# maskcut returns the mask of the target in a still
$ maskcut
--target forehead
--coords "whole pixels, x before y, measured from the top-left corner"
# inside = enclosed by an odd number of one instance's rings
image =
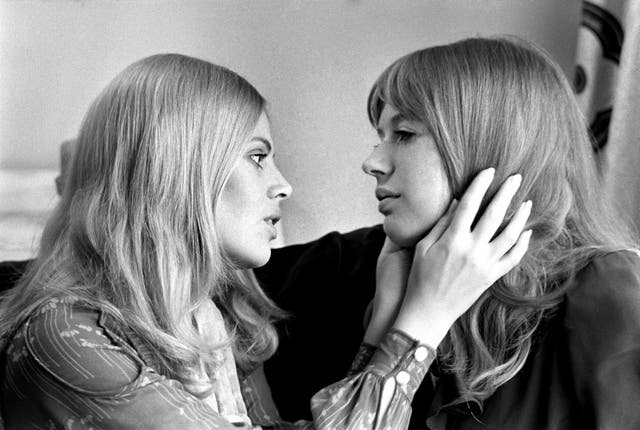
[[[399,119],[401,116],[400,112],[395,108],[389,104],[385,104],[380,114],[378,121],[378,125],[386,124],[390,123],[392,119]]]
[[[257,122],[253,132],[253,137],[262,137],[270,139],[271,135],[270,125],[269,120],[265,112],[262,112]]]
[[[400,112],[394,107],[388,104],[385,104],[378,120],[376,129],[378,134],[382,134],[385,129],[397,127],[401,124],[405,124],[409,125],[417,131],[427,131],[426,126],[419,121],[408,117]]]
[[[383,122],[389,125],[396,125],[401,122],[405,122],[410,123],[413,125],[418,125],[422,122],[410,115],[405,114],[399,111],[393,106],[389,104],[385,104],[382,110],[378,120],[378,125],[382,125]]]

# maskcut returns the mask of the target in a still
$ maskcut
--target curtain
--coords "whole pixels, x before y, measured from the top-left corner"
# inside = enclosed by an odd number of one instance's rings
[[[578,99],[592,131],[594,149],[597,153],[603,178],[604,190],[610,202],[620,210],[620,215],[627,218],[640,232],[640,0],[594,0],[583,2],[582,21],[578,37],[576,73],[574,83]]]

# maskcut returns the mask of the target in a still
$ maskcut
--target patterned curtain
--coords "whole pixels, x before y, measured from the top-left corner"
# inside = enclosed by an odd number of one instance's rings
[[[574,83],[578,98],[586,118],[590,121],[594,148],[598,155],[606,194],[612,203],[620,209],[622,216],[628,217],[640,232],[640,0],[594,0],[583,2],[582,21],[578,36],[577,61]]]

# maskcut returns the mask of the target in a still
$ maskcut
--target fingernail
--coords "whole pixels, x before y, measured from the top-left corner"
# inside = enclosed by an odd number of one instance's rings
[[[511,181],[514,186],[518,186],[520,185],[522,180],[522,176],[519,174],[514,174],[516,175],[512,175],[510,178]]]
[[[522,207],[528,210],[531,210],[532,206],[532,201],[530,200],[528,200],[522,203]]]
[[[492,167],[490,168],[485,169],[486,174],[492,176],[496,175],[495,174],[495,168]]]
[[[527,230],[523,233],[527,236],[527,240],[531,238],[532,234],[532,230],[530,229],[528,230]]]

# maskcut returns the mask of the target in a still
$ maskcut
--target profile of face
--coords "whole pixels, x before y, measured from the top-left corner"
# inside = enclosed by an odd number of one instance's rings
[[[277,167],[274,160],[274,146],[266,113],[262,113],[252,134],[251,138],[245,145],[242,151],[242,155],[233,169],[222,190],[216,206],[216,220],[218,233],[222,248],[232,261],[241,268],[252,268],[262,266],[269,260],[271,253],[270,242],[277,237],[276,224],[281,218],[280,202],[290,196],[292,189]]]
[[[411,247],[426,235],[447,208],[452,198],[452,194],[440,155],[433,138],[422,123],[403,117],[394,107],[386,104],[381,112],[377,125],[377,132],[380,140],[362,166],[365,173],[375,177],[377,184],[375,195],[379,202],[378,209],[384,216],[384,231],[393,242],[402,247]]]

